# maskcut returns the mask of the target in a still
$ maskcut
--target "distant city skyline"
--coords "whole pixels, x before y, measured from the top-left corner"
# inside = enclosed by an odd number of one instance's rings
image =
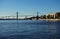
[[[4,16],[8,15],[6,16],[12,15],[16,15],[17,10],[20,16],[21,15],[36,15],[37,14],[37,10],[41,16],[42,15],[50,12],[59,12],[60,10],[60,0],[0,0],[0,16]]]

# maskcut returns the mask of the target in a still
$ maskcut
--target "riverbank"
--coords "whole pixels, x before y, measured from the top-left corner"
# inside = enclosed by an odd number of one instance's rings
[[[42,20],[51,21],[60,21],[60,19],[39,19],[37,20]],[[17,19],[20,20],[35,20],[37,19]],[[16,19],[0,19],[1,20],[18,20]]]
[[[60,21],[60,19],[38,19],[41,20],[52,21]]]

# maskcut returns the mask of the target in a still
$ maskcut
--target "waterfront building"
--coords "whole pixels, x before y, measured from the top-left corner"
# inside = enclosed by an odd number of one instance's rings
[[[56,17],[56,13],[49,13],[51,14],[46,14],[46,19],[55,19]]]

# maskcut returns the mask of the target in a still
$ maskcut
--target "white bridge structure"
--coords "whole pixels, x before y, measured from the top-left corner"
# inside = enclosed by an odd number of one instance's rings
[[[17,16],[0,16],[0,19],[17,19],[17,17]],[[36,17],[37,16],[29,15],[20,15],[22,16],[18,16],[18,20],[19,19],[23,19],[32,17]]]
[[[23,15],[19,15],[17,11],[17,13],[14,17],[13,15],[9,16],[0,16],[0,19],[18,19],[16,20],[21,19],[23,19],[32,17],[36,17],[37,16],[38,19],[38,13],[37,11],[37,15]]]

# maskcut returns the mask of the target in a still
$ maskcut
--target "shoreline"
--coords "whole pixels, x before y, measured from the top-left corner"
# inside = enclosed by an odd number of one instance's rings
[[[60,21],[60,19],[37,19],[40,20],[47,20],[56,21]],[[20,20],[37,20],[35,19],[17,19]],[[16,19],[0,19],[1,20],[18,20]]]
[[[60,20],[60,19],[38,19],[41,20]]]
[[[40,19],[38,20],[43,20],[55,22],[56,21],[60,21],[60,19]]]

